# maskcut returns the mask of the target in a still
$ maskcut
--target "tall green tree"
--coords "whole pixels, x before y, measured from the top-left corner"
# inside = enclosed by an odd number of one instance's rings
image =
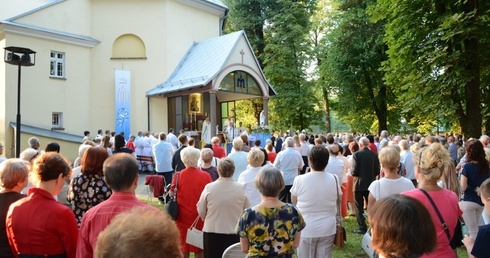
[[[371,13],[374,21],[380,21],[386,24],[385,42],[388,46],[389,59],[383,64],[383,69],[386,73],[384,78],[388,84],[397,89],[399,100],[403,102],[405,107],[405,112],[417,113],[418,116],[427,117],[437,112],[454,117],[461,127],[462,133],[469,137],[477,137],[481,134],[483,117],[488,120],[488,113],[483,115],[482,110],[487,109],[490,102],[488,88],[488,62],[489,50],[488,39],[481,36],[489,36],[490,25],[489,18],[490,2],[478,0],[378,0],[378,5],[373,8]]]
[[[310,17],[313,10],[315,1],[300,1],[280,0],[276,2],[277,12],[270,17],[270,23],[266,30],[267,35],[264,56],[264,72],[279,94],[272,99],[272,111],[280,116],[275,118],[273,124],[281,128],[286,128],[292,125],[294,129],[301,129],[308,128],[313,122],[321,120],[321,113],[318,109],[319,105],[319,100],[312,91],[313,84],[307,80],[306,69],[310,63],[311,43],[309,39],[310,21]]]
[[[338,12],[332,20],[329,33],[324,38],[325,50],[321,67],[321,75],[334,93],[338,101],[335,110],[341,119],[349,123],[354,130],[364,132],[369,131],[373,123],[378,125],[377,132],[388,129],[388,121],[390,113],[394,116],[391,120],[391,129],[396,130],[400,120],[396,116],[396,108],[394,104],[392,92],[383,81],[384,72],[380,70],[382,62],[387,61],[386,46],[383,42],[384,27],[381,23],[375,24],[370,22],[366,10],[367,6],[374,1],[346,1],[338,0]]]

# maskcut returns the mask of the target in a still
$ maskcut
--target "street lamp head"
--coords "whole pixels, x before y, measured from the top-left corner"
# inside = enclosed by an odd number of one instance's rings
[[[35,56],[36,52],[30,49],[26,48],[19,47],[15,47],[9,46],[11,47],[5,47],[4,50],[4,61],[9,64],[15,65],[26,66],[34,66],[35,64]]]

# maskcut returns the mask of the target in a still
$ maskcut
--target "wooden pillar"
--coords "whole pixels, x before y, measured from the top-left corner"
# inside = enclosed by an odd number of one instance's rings
[[[216,136],[217,115],[217,109],[216,92],[214,91],[210,91],[210,115],[209,113],[211,128],[211,135],[212,137]]]
[[[265,119],[264,124],[266,125],[270,124],[268,122],[268,104],[269,98],[267,97],[263,97],[263,109],[265,117]]]

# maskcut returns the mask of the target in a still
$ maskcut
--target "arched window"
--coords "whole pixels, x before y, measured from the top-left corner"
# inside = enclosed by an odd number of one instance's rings
[[[221,82],[219,88],[220,91],[228,91],[232,92],[249,94],[256,95],[262,95],[262,93],[258,83],[251,75],[243,71],[233,71],[226,75]]]
[[[137,36],[133,34],[124,34],[119,37],[114,41],[112,49],[112,59],[146,59],[146,48],[144,42]]]

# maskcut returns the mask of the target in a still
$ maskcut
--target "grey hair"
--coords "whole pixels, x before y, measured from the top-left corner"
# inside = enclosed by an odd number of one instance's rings
[[[287,137],[285,141],[286,142],[286,146],[289,147],[294,147],[294,141],[293,137]]]
[[[369,139],[366,137],[361,137],[359,140],[359,144],[364,147],[368,147],[370,143]]]

